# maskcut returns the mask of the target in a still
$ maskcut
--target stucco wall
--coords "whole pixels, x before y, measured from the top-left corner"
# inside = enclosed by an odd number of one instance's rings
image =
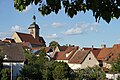
[[[85,68],[89,66],[90,67],[92,67],[96,65],[99,65],[99,63],[95,57],[92,53],[93,52],[90,52],[81,65],[81,69]]]
[[[56,46],[54,53],[59,52],[60,52],[59,48],[57,47]]]
[[[89,66],[90,67],[92,67],[96,65],[99,65],[99,63],[93,54],[90,52],[85,59],[82,64],[70,63],[68,63],[69,67],[72,69],[80,69],[78,68],[83,69]]]
[[[12,36],[12,37],[15,41],[16,42],[21,43],[22,42],[18,35],[17,36],[16,31]]]
[[[103,62],[103,67],[105,67],[109,69],[112,67],[111,64],[109,64],[105,62]]]
[[[112,74],[106,73],[106,78],[109,79],[117,80],[117,77],[120,76],[120,74]]]
[[[32,34],[32,35],[35,39],[36,32],[35,34],[35,29],[34,28],[30,29],[27,29],[30,31],[27,33]],[[33,33],[31,33],[32,30]]]
[[[81,68],[81,64],[76,64],[68,63],[69,67],[74,70],[77,69]]]

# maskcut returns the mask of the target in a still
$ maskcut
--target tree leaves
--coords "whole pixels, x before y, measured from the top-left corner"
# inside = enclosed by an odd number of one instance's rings
[[[92,67],[88,67],[84,69],[80,69],[76,70],[77,75],[80,80],[84,80],[82,79],[89,80],[104,80],[106,76],[105,72],[103,71],[102,70],[100,67],[96,66]]]
[[[115,73],[120,73],[120,55],[119,55],[116,61],[112,62],[112,66],[111,71]]]
[[[117,20],[120,16],[120,0],[84,0],[86,1],[82,0],[70,0],[72,1],[68,0],[14,0],[14,7],[18,10],[22,12],[27,6],[33,3],[36,5],[40,4],[38,5],[40,5],[38,9],[43,16],[46,15],[51,14],[49,13],[54,12],[56,15],[62,7],[63,9],[64,7],[65,13],[66,14],[71,18],[72,18],[80,12],[83,11],[85,14],[86,10],[88,11],[91,10],[93,13],[94,18],[95,16],[96,22],[99,22],[100,18],[101,18],[107,22],[108,24],[113,18],[114,16]]]

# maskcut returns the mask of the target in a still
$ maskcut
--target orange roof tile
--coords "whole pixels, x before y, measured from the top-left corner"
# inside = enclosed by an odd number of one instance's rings
[[[109,62],[107,63],[117,60],[118,56],[119,58],[120,52],[120,44],[115,44],[112,48],[112,52],[111,53],[108,57],[108,60],[105,62]]]
[[[102,49],[97,49],[99,50],[91,50],[94,56],[97,58],[101,50]]]
[[[55,53],[54,58],[56,60],[69,60],[78,49],[78,47],[68,47],[65,51],[57,52]],[[66,55],[66,54],[69,54],[67,58]]]
[[[45,47],[45,52],[48,53],[49,51],[53,51],[51,47]]]
[[[58,47],[60,51],[64,51],[69,47],[67,46],[58,46]]]
[[[81,49],[86,50],[91,50],[95,57],[97,58],[97,57],[101,50],[101,48],[88,48],[84,47]]]
[[[74,63],[81,64],[84,60],[86,56],[87,56],[90,51],[91,50],[80,51],[80,50],[76,53],[75,54],[69,61],[69,63]]]
[[[66,58],[65,52],[61,51],[63,52],[56,52],[54,55],[53,59],[58,60],[65,60]]]
[[[100,52],[97,57],[98,60],[105,60],[107,56],[111,54],[112,50],[111,52],[112,48],[102,48]]]
[[[23,42],[30,42],[32,44],[39,44],[39,41],[35,39],[34,38],[31,34],[27,34],[18,32],[16,32],[22,41]]]

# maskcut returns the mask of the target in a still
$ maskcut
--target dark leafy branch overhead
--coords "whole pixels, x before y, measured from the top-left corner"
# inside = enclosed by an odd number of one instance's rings
[[[85,13],[87,11],[91,10],[93,13],[94,18],[95,16],[96,22],[99,22],[101,18],[107,22],[108,23],[110,22],[112,18],[114,18],[118,19],[120,16],[120,0],[14,0],[14,6],[17,10],[22,11],[25,9],[26,9],[27,6],[31,4],[36,4],[34,5],[39,6],[38,9],[38,10],[43,16],[48,15],[52,12],[56,13],[57,14],[61,9],[62,8],[64,9],[65,13],[66,14],[70,17],[72,18],[80,12],[83,11]]]

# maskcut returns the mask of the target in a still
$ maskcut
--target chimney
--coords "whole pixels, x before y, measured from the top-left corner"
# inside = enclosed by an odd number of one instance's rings
[[[94,47],[94,45],[92,45],[92,50]]]
[[[106,45],[104,44],[101,45],[102,48],[106,48]]]

